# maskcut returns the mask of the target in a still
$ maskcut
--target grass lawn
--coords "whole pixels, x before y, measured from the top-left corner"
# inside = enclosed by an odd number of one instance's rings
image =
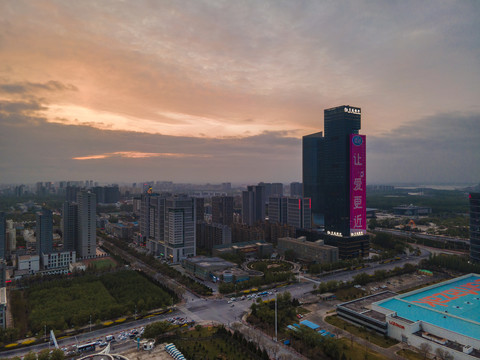
[[[409,360],[424,360],[424,357],[420,354],[411,350],[407,349],[403,349],[399,351],[398,350],[397,355],[398,355],[405,358]]]
[[[369,349],[367,349],[363,346],[353,341],[353,346],[351,341],[345,338],[339,339],[342,344],[342,351],[345,355],[347,359],[356,360],[384,360],[389,359],[381,354],[380,354]]]
[[[94,261],[93,260],[90,264],[96,268],[96,269],[101,270],[112,267],[113,268],[117,266],[117,264],[114,260],[107,258],[106,259],[102,259]]]
[[[399,342],[390,338],[386,338],[378,334],[354,325],[343,320],[336,315],[325,317],[325,321],[341,329],[343,329],[356,336],[366,339],[372,343],[384,348],[391,347]]]

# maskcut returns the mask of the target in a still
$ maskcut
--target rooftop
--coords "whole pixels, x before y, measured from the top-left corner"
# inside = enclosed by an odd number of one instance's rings
[[[379,301],[377,305],[397,313],[397,316],[407,319],[413,322],[422,321],[476,339],[480,339],[480,275],[474,274],[470,274],[464,276],[404,294],[398,295],[391,299]]]

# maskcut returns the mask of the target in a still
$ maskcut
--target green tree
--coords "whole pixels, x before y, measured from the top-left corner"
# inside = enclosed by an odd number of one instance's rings
[[[24,356],[24,360],[37,360],[37,358],[36,354],[31,351],[29,352]]]
[[[50,360],[63,360],[65,359],[65,355],[63,351],[59,349],[54,349],[50,355]]]
[[[40,360],[49,360],[50,356],[50,351],[49,349],[45,349],[38,353],[37,359]]]

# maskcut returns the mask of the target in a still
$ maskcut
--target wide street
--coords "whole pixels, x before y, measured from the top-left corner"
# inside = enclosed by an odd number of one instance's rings
[[[201,323],[222,323],[228,326],[241,321],[242,317],[248,310],[254,300],[247,299],[243,300],[238,299],[228,304],[229,298],[225,297],[221,298],[215,297],[206,298],[197,296],[184,288],[182,296],[182,301],[173,312],[110,327],[89,332],[73,337],[58,340],[59,347],[63,348],[78,344],[82,344],[101,339],[110,334],[117,335],[128,330],[141,327],[156,321],[161,321],[171,317],[178,316]],[[423,259],[428,257],[430,252],[421,247],[421,256],[407,256],[387,264],[371,263],[369,267],[363,269],[345,272],[335,273],[321,277],[300,275],[300,282],[277,289],[278,293],[289,291],[293,298],[302,298],[313,290],[314,285],[333,280],[338,281],[350,281],[358,274],[364,272],[372,274],[377,270],[390,270],[396,267],[400,267],[407,263],[417,264]],[[48,347],[48,343],[5,352],[0,355],[3,357],[23,356],[30,351],[38,352]],[[133,347],[136,343],[132,340],[127,340],[123,344],[115,343],[114,349],[119,346],[126,347]],[[148,266],[135,260],[135,266],[149,272]],[[261,298],[265,300],[275,298],[274,292]],[[165,280],[161,274],[154,274],[158,280]]]

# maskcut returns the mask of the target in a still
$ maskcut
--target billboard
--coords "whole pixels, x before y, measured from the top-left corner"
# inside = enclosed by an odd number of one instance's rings
[[[350,236],[356,236],[366,234],[366,152],[366,139],[365,135],[350,134]]]

